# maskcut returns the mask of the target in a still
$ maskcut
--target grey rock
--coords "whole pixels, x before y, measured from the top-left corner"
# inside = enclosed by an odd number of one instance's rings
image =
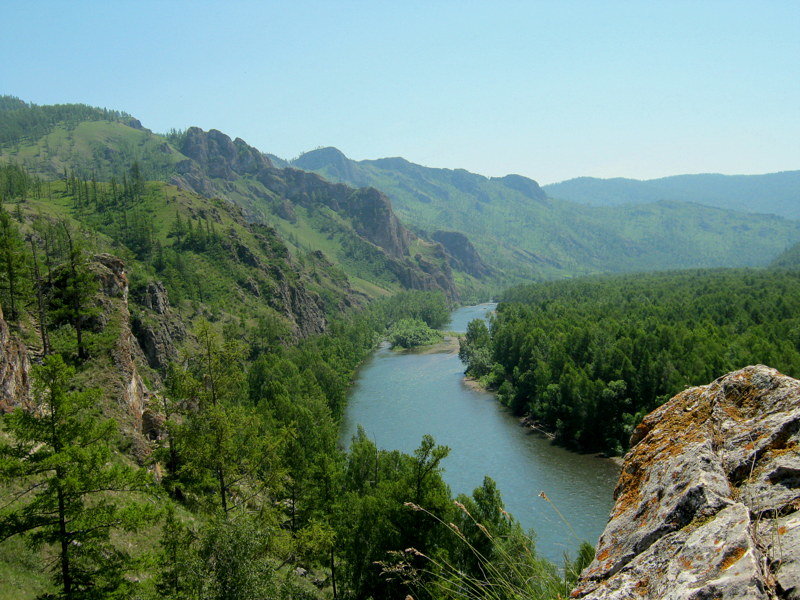
[[[800,382],[761,364],[728,374],[709,385],[685,390],[646,417],[634,432],[615,494],[615,506],[608,524],[599,541],[595,561],[583,572],[572,597],[589,599],[654,598],[684,599],[725,598],[773,598],[778,593],[787,598],[799,598],[800,562],[800,499]]]
[[[7,412],[23,404],[30,396],[30,363],[27,349],[24,343],[12,334],[8,324],[4,319],[2,308],[0,306],[0,413]]]
[[[796,511],[780,518],[761,520],[758,525],[758,538],[761,546],[768,549],[768,560],[775,579],[776,589],[780,597],[789,600],[800,600],[800,511]]]

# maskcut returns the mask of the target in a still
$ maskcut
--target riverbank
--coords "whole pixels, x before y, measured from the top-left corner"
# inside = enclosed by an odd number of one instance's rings
[[[614,464],[588,455],[577,454],[553,444],[545,437],[526,430],[493,396],[469,387],[464,383],[464,366],[458,358],[458,332],[465,332],[469,321],[487,316],[492,304],[456,310],[441,343],[410,351],[391,351],[385,343],[365,361],[351,390],[342,423],[339,443],[346,448],[360,425],[380,448],[414,453],[424,435],[432,435],[437,443],[449,447],[452,451],[442,463],[444,479],[454,494],[468,494],[481,485],[487,475],[496,481],[507,510],[518,518],[524,529],[537,529],[537,548],[542,555],[558,563],[565,551],[573,553],[577,545],[572,531],[539,495],[543,490],[566,517],[579,538],[594,542],[605,527],[613,501],[612,494],[620,471]]]
[[[518,419],[520,426],[529,431],[535,433],[544,437],[551,441],[555,440],[555,435],[551,432],[544,429],[537,423],[528,416],[524,416]],[[495,391],[483,384],[480,380],[470,376],[463,376],[463,382],[466,387],[473,391],[492,394],[496,398]],[[621,468],[623,464],[623,456],[609,456],[601,453],[594,456],[608,460]]]

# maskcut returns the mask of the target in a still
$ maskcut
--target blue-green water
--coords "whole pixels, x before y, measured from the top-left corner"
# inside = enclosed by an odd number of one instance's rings
[[[613,503],[612,494],[619,470],[610,460],[570,452],[551,444],[549,440],[520,426],[518,420],[504,410],[490,394],[470,389],[463,381],[463,366],[456,353],[420,354],[400,354],[381,347],[362,368],[350,397],[342,429],[341,440],[346,445],[360,423],[379,447],[412,452],[425,434],[431,434],[438,443],[450,446],[451,452],[444,462],[444,477],[454,494],[471,492],[482,483],[485,474],[497,481],[507,507],[526,528],[535,530],[540,554],[559,563],[565,551],[572,553],[581,538],[595,544],[605,525]],[[463,332],[470,320],[484,316],[493,309],[493,305],[479,305],[454,311],[448,330]],[[570,525],[565,524],[551,504],[538,496],[543,490]]]

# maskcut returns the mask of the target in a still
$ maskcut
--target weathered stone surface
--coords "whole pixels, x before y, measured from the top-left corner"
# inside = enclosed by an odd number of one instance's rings
[[[117,257],[105,253],[95,255],[90,265],[90,269],[94,272],[100,284],[102,290],[108,297],[118,297],[127,301],[129,289],[124,261]]]
[[[150,281],[147,285],[139,301],[139,303],[158,314],[163,315],[169,310],[170,305],[166,289],[161,281]]]
[[[800,511],[796,511],[783,517],[772,520],[768,519],[759,521],[757,532],[759,541],[762,547],[767,549],[767,556],[776,585],[776,590],[780,598],[784,598],[788,600],[800,600]]]
[[[12,334],[0,306],[0,413],[9,411],[24,402],[30,396],[30,364],[28,356],[28,351],[24,343]]]
[[[171,310],[168,294],[162,283],[158,281],[153,281],[148,283],[143,292],[139,294],[138,301],[139,305],[148,310],[138,310],[131,319],[131,329],[150,367],[164,374],[170,362],[178,360],[177,344],[186,338],[186,330],[180,318]]]
[[[778,592],[795,599],[797,595],[800,561],[800,522],[795,511],[800,508],[800,382],[759,364],[726,375],[709,385],[685,390],[646,417],[634,432],[615,494],[616,502],[609,522],[598,543],[596,558],[582,575],[572,597],[592,599],[651,598],[687,599],[716,598],[772,598]],[[781,559],[774,558],[780,547]]]

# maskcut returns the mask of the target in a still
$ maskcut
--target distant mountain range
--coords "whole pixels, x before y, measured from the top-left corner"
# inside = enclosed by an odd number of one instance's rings
[[[291,249],[299,253],[320,252],[345,273],[355,289],[372,297],[405,288],[443,290],[451,297],[480,298],[513,282],[604,273],[707,267],[763,266],[800,240],[800,222],[768,213],[760,201],[746,202],[745,188],[753,190],[751,198],[771,198],[790,211],[797,173],[746,177],[737,195],[726,193],[738,179],[721,176],[687,176],[691,181],[704,182],[705,197],[685,193],[681,198],[639,195],[640,201],[597,206],[580,201],[553,198],[571,182],[541,188],[534,180],[518,175],[489,178],[462,169],[431,169],[400,158],[354,161],[332,147],[311,150],[290,163],[216,130],[205,131],[194,127],[164,135],[154,134],[129,114],[78,105],[33,106],[12,97],[0,97],[0,162],[13,162],[49,178],[63,178],[68,170],[86,178],[121,181],[135,161],[147,179],[168,182],[210,198],[222,198],[240,206],[250,220],[271,224]],[[702,200],[731,197],[749,212],[702,205]],[[660,181],[684,181],[683,176]],[[717,192],[712,181],[722,181]]]
[[[681,175],[649,180],[641,180],[620,178],[604,179],[582,177],[544,186],[544,191],[551,197],[596,206],[609,206],[646,203],[662,200],[692,202],[715,207],[757,213],[773,214],[792,219],[800,219],[800,171],[786,171],[760,175],[732,175],[710,174]]]
[[[489,178],[462,170],[426,168],[401,158],[354,161],[334,147],[315,149],[286,164],[320,174],[327,179],[357,186],[373,186],[388,194],[399,217],[416,230],[451,229],[465,233],[488,263],[503,270],[508,279],[565,276],[593,273],[704,267],[765,265],[798,238],[800,224],[778,216],[750,214],[763,211],[759,205],[747,207],[747,212],[703,205],[689,195],[679,199],[653,197],[637,204],[590,206],[584,201],[557,199],[553,186],[540,187],[534,180],[518,175]],[[790,176],[785,182],[787,199],[793,187]]]

